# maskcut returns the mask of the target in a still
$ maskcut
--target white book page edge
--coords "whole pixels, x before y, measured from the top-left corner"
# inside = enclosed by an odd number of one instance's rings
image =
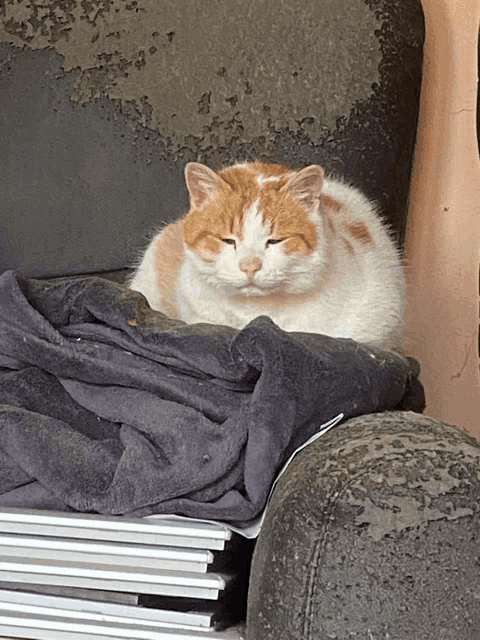
[[[172,629],[163,627],[152,628],[138,625],[125,625],[113,622],[73,621],[67,617],[61,618],[54,616],[40,614],[34,617],[27,613],[0,611],[0,633],[7,633],[24,638],[59,638],[63,640],[69,638],[93,638],[103,640],[109,638],[116,640],[127,638],[134,640],[197,640],[201,638],[234,638],[242,636],[232,634],[233,629],[222,632],[203,630]],[[25,633],[21,637],[15,633],[16,630]],[[48,632],[42,636],[42,631]]]
[[[118,534],[118,530],[138,535],[178,536],[220,539],[227,540],[231,537],[231,533],[224,523],[187,519],[181,521],[166,514],[162,520],[157,522],[144,518],[135,518],[120,516],[108,516],[97,514],[74,512],[69,512],[5,507],[0,509],[0,523],[12,523],[26,525],[63,527],[77,530],[74,537],[79,537],[78,530],[82,529],[86,530],[90,529],[108,531]]]
[[[63,616],[67,610],[73,616],[76,612],[82,615],[96,614],[101,615],[108,619],[113,618],[117,620],[127,621],[131,624],[137,623],[170,626],[184,626],[188,628],[199,627],[211,628],[215,612],[214,603],[211,610],[207,612],[196,612],[193,606],[191,611],[177,611],[128,605],[120,605],[112,603],[58,596],[54,596],[18,591],[11,591],[3,589],[0,593],[0,610],[27,610],[23,607],[29,606],[48,610],[51,615]]]

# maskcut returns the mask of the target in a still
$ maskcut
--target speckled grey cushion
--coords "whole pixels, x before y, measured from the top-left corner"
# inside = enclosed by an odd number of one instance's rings
[[[392,412],[355,418],[334,429],[298,455],[276,487],[254,555],[250,583],[247,627],[249,640],[351,640],[478,640],[480,636],[480,530],[479,526],[480,468],[480,442],[464,430],[410,412]]]

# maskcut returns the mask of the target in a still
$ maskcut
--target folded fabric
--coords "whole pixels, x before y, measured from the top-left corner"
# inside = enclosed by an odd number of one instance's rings
[[[187,325],[150,309],[143,296],[123,286],[95,277],[42,281],[25,279],[10,271],[0,276],[0,506],[32,506],[114,514],[143,515],[172,512],[195,517],[240,522],[250,521],[262,511],[276,473],[288,456],[331,418],[342,412],[346,417],[398,408],[423,411],[424,399],[416,360],[344,339],[335,339],[324,335],[282,332],[268,317],[258,317],[241,331],[219,325]]]

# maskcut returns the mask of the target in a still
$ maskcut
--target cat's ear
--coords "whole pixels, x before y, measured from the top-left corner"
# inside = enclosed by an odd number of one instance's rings
[[[311,209],[318,203],[322,189],[324,174],[323,168],[318,165],[311,165],[300,170],[293,175],[280,190],[287,191],[294,199],[307,208]]]
[[[189,162],[185,167],[185,178],[190,197],[190,203],[192,208],[201,208],[208,201],[216,197],[226,187],[230,188],[228,184],[215,172],[203,164],[194,162]]]

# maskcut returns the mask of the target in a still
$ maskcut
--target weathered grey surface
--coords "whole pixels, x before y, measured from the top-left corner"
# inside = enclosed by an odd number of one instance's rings
[[[377,198],[395,228],[402,234],[416,121],[423,35],[423,23],[420,0],[269,0],[212,0],[200,3],[194,0],[101,0],[61,2],[50,0],[41,3],[9,2],[0,11],[0,271],[12,267],[29,276],[50,276],[118,269],[129,265],[144,242],[145,233],[185,212],[187,197],[183,182],[183,166],[187,160],[200,160],[215,168],[238,161],[256,159],[281,162],[299,167],[315,162],[341,174]]]
[[[319,136],[325,128],[334,129],[337,117],[348,116],[355,102],[370,99],[374,84],[379,82],[380,45],[375,33],[383,24],[362,0],[271,0],[238,2],[213,0],[199,4],[197,0],[139,0],[135,2],[112,0],[105,2],[34,3],[7,3],[3,27],[13,42],[36,48],[51,46],[64,57],[64,71],[75,71],[72,99],[84,103],[102,95],[138,106],[147,122],[170,138],[171,148],[178,150],[184,145],[186,136],[198,137],[204,150],[214,142],[225,143],[231,136],[231,126],[242,124],[237,133],[246,143],[264,134],[264,119],[258,115],[266,110],[277,128],[298,132],[304,126],[301,120],[308,114],[317,116],[308,127]]]
[[[480,443],[465,431],[416,414],[406,413],[387,413],[356,418],[333,430],[299,455],[277,486],[255,551],[251,575],[247,626],[249,640],[348,640],[478,640],[480,636],[480,532],[479,528],[480,470]]]
[[[131,265],[144,241],[144,234],[188,207],[181,171],[174,172],[158,152],[154,132],[132,130],[125,118],[117,118],[114,106],[104,99],[83,106],[69,101],[72,77],[62,72],[60,56],[52,51],[23,51],[11,47],[3,50],[3,76],[0,72],[0,223],[0,273],[11,267],[31,276],[55,276],[118,269]]]

